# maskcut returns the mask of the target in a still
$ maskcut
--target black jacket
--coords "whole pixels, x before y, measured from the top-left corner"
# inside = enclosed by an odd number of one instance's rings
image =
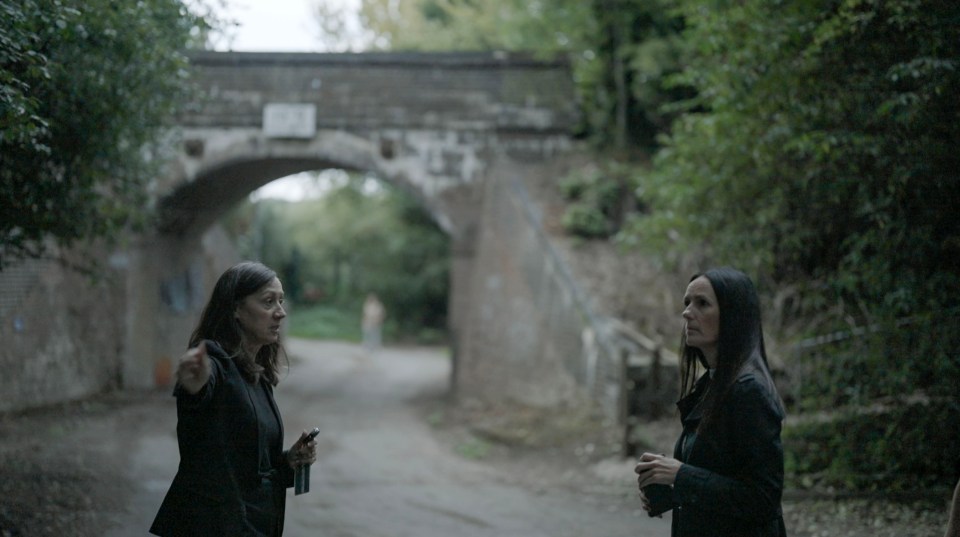
[[[280,440],[269,447],[271,463],[263,466],[259,447],[259,429],[255,411],[243,378],[233,359],[215,342],[206,341],[211,364],[211,376],[206,385],[193,396],[178,385],[174,392],[177,398],[177,431],[180,459],[178,471],[150,529],[151,533],[165,537],[204,536],[252,537],[261,535],[247,523],[246,506],[242,499],[262,484],[261,468],[269,466],[278,471],[274,479],[284,487],[293,486],[293,471],[287,463],[282,444],[282,421],[272,394],[272,386],[261,379],[267,389],[269,403],[280,426]],[[283,531],[283,501],[281,497],[277,536]]]
[[[719,412],[705,431],[694,434],[702,418],[701,401],[710,378],[706,375],[699,380],[693,392],[678,403],[684,430],[675,447],[674,457],[684,463],[677,474],[672,493],[673,509],[672,537],[782,537],[786,535],[781,508],[784,468],[783,451],[780,436],[784,414],[778,397],[760,370],[748,370],[740,374],[721,404]],[[688,450],[683,449],[684,439],[694,442]]]

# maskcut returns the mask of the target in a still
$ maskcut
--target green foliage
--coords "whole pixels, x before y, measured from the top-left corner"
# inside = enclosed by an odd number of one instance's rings
[[[690,95],[690,89],[678,83],[668,88],[664,83],[669,76],[680,70],[683,46],[677,37],[683,21],[667,8],[671,2],[643,0],[489,0],[482,2],[450,0],[363,0],[361,11],[362,24],[375,36],[372,40],[373,47],[394,50],[494,50],[527,51],[542,55],[565,54],[572,60],[583,111],[585,133],[600,145],[608,144],[624,150],[629,142],[644,148],[654,147],[656,134],[668,125],[675,113],[661,106]]]
[[[594,0],[587,3],[590,7],[590,16],[595,20],[594,29],[583,42],[585,59],[575,65],[589,135],[602,148],[613,148],[620,151],[648,151],[656,148],[658,134],[667,128],[676,114],[666,105],[691,96],[691,89],[682,83],[666,84],[670,77],[680,71],[684,56],[684,44],[679,38],[684,20],[670,7],[674,4],[665,0]]]
[[[562,224],[567,233],[572,235],[589,239],[606,238],[612,233],[611,226],[602,213],[595,207],[581,203],[573,203],[567,207],[562,219]]]
[[[462,457],[473,460],[482,460],[488,457],[491,451],[491,445],[487,442],[478,438],[472,438],[458,444],[455,448],[455,451]]]
[[[797,486],[823,486],[873,490],[916,490],[934,486],[946,487],[954,483],[960,468],[960,438],[955,434],[960,423],[960,400],[956,391],[956,379],[960,377],[960,336],[955,329],[960,311],[949,307],[927,317],[918,317],[896,323],[874,325],[860,334],[838,333],[826,341],[805,348],[791,359],[786,395],[791,402],[791,412],[809,416],[799,425],[787,427],[784,437],[788,474]]]
[[[799,380],[799,385],[791,389],[796,411],[814,411],[849,406],[868,406],[875,401],[905,400],[912,397],[933,398],[957,398],[955,379],[960,378],[960,358],[956,350],[960,345],[960,336],[954,328],[960,319],[957,308],[942,310],[935,315],[917,317],[896,323],[876,324],[857,337],[843,332],[835,341],[814,345],[797,352],[790,363],[791,375]]]
[[[385,337],[409,339],[432,343],[439,342],[446,330],[446,316],[449,279],[449,240],[415,199],[403,192],[366,177],[344,175],[344,179],[321,198],[294,203],[275,200],[263,200],[251,205],[238,207],[227,220],[226,226],[236,238],[243,256],[262,260],[280,271],[286,289],[297,289],[290,296],[302,305],[315,304],[339,307],[359,325],[359,307],[367,293],[377,293],[386,308]]]
[[[118,2],[107,0],[2,0],[0,6],[0,122],[0,194],[4,208],[0,218],[0,268],[18,258],[43,255],[47,237],[64,246],[85,238],[109,236],[142,218],[147,183],[156,173],[158,159],[143,158],[157,152],[156,140],[186,91],[186,60],[182,51],[207,24],[203,18],[190,14],[180,0],[147,0],[136,2]]]
[[[786,470],[792,486],[802,488],[816,487],[890,492],[947,489],[956,483],[956,476],[960,474],[960,438],[956,433],[960,418],[960,407],[954,403],[935,403],[892,406],[881,411],[866,413],[847,413],[823,422],[810,422],[786,427],[783,436]]]
[[[635,210],[637,206],[633,177],[630,168],[613,162],[603,166],[575,171],[560,181],[560,190],[568,205],[562,220],[565,230],[572,235],[587,238],[608,238],[619,230],[626,215]]]
[[[531,2],[524,0],[489,0],[482,2],[454,0],[363,0],[360,14],[364,26],[376,36],[372,46],[392,50],[512,50],[545,51],[570,50],[572,44],[580,42],[592,28],[591,9],[587,3],[571,0],[554,0]]]
[[[336,340],[354,342],[360,342],[362,337],[360,326],[360,307],[351,305],[334,306],[328,305],[311,305],[303,304],[290,307],[288,331],[290,336],[299,338],[323,340]],[[285,291],[288,284],[284,281]]]
[[[702,247],[707,260],[740,265],[777,283],[812,282],[805,291],[821,296],[814,308],[842,304],[841,312],[860,323],[925,312],[947,297],[960,295],[960,222],[951,216],[960,192],[957,157],[951,142],[960,134],[957,63],[960,59],[960,4],[932,1],[778,3],[759,0],[737,3],[691,0],[683,6],[688,28],[684,35],[693,52],[689,68],[677,80],[697,88],[699,97],[691,102],[704,112],[684,114],[675,124],[644,183],[652,195],[656,216],[635,220],[632,232],[643,236],[642,242],[665,245],[662,240],[671,229],[685,239],[680,248]]]

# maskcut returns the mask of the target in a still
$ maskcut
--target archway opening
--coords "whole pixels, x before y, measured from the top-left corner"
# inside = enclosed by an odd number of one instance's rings
[[[280,178],[257,189],[231,208],[219,222],[242,259],[259,259],[279,273],[292,308],[287,332],[294,337],[361,342],[364,334],[361,321],[368,297],[375,297],[383,306],[382,340],[386,344],[446,344],[450,282],[450,239],[423,205],[412,193],[372,174],[335,168],[327,168]]]

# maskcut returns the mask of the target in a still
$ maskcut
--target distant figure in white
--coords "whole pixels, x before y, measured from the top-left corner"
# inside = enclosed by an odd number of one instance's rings
[[[380,348],[382,340],[382,326],[385,316],[385,309],[375,293],[369,293],[366,298],[363,305],[362,318],[362,333],[364,349],[369,353],[374,351]]]

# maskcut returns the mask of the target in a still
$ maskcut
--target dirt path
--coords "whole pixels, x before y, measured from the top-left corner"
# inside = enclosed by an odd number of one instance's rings
[[[368,357],[355,345],[294,340],[287,343],[292,357],[292,372],[279,385],[276,396],[284,418],[289,445],[302,429],[319,426],[319,459],[313,470],[311,493],[296,497],[289,491],[286,537],[481,537],[649,537],[670,535],[668,519],[650,519],[638,509],[630,463],[605,454],[612,447],[602,436],[572,428],[554,444],[535,437],[538,426],[536,415],[518,438],[518,416],[510,416],[514,428],[497,428],[497,419],[486,419],[486,427],[466,427],[479,416],[445,405],[450,359],[438,349],[386,349]],[[21,415],[0,417],[0,536],[143,537],[177,468],[174,401],[166,390],[148,393],[120,393]],[[934,513],[926,519],[879,504],[869,506],[867,518],[859,516],[865,509],[843,509],[841,503],[785,503],[790,536],[935,536],[939,521]],[[555,429],[576,411],[570,408],[550,420]]]

